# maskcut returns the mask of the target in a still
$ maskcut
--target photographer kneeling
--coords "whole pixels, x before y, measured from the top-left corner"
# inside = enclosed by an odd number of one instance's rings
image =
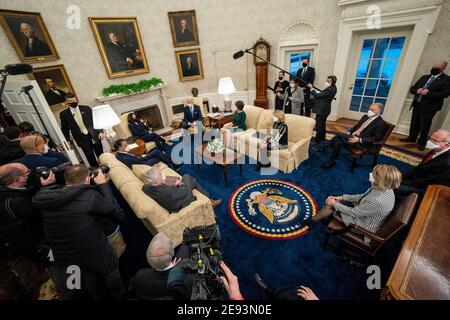
[[[112,298],[117,299],[123,298],[125,292],[119,272],[117,256],[107,239],[105,232],[105,225],[109,225],[117,211],[114,198],[110,187],[106,182],[106,177],[102,170],[97,170],[95,174],[91,174],[85,165],[75,165],[65,170],[64,177],[67,186],[50,186],[42,189],[33,197],[33,205],[41,210],[43,218],[44,233],[53,252],[56,265],[52,276],[60,295],[63,299],[72,298],[76,290],[68,290],[66,284],[66,267],[72,265],[79,266],[85,277],[85,284],[90,294],[96,299]],[[95,276],[87,278],[91,274],[99,274],[110,293],[105,295],[99,288],[102,284],[94,280]],[[96,186],[91,185],[91,178],[95,182]]]

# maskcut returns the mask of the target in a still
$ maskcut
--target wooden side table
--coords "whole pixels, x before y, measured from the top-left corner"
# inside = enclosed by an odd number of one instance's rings
[[[129,153],[139,157],[145,154],[147,150],[146,149],[146,145],[145,141],[141,139],[137,139],[134,143],[138,145],[138,146],[129,150]]]
[[[222,114],[221,115],[214,117],[209,117],[210,127],[211,129],[213,125],[217,125],[220,128],[225,124],[233,121],[234,119],[234,114],[230,114],[225,116],[226,115]]]

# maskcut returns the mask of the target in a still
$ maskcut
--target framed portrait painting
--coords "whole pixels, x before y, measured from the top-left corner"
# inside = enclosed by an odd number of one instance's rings
[[[201,57],[201,52],[199,48],[195,49],[183,50],[176,51],[175,54],[179,76],[179,81],[188,81],[202,79],[204,78],[202,62]]]
[[[136,17],[124,18],[104,18],[88,17],[105,67],[107,74],[110,79],[135,75],[149,72],[149,69]]]
[[[5,10],[0,10],[0,21],[20,60],[24,63],[36,63],[55,60],[59,59],[59,56],[46,27],[40,13]]]
[[[199,40],[197,27],[195,10],[186,11],[170,12],[168,14],[172,37],[174,47],[178,47],[193,46],[199,45]]]
[[[64,65],[56,65],[44,67],[34,68],[33,73],[28,75],[31,80],[36,80],[48,104],[53,111],[58,110],[67,107],[65,101],[65,97],[68,92],[71,92],[75,94],[74,89],[69,78]]]

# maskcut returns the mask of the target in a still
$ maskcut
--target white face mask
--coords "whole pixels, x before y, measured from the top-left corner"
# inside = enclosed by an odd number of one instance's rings
[[[372,111],[372,110],[368,110],[367,114],[369,118],[370,117],[377,115]]]
[[[426,148],[433,150],[433,149],[440,148],[440,146],[435,144],[436,143],[431,142],[433,141],[428,140],[426,144]]]
[[[373,175],[371,171],[369,174],[369,182],[373,183],[374,181]]]
[[[273,116],[272,120],[273,118],[273,122],[277,122],[278,120],[278,118],[274,116]]]
[[[325,88],[329,87],[330,86],[329,82],[325,82],[324,87]]]
[[[44,154],[48,153],[49,149],[48,145],[44,145]]]

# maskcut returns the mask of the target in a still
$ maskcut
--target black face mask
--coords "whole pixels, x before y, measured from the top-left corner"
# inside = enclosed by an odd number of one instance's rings
[[[307,63],[303,62],[302,65],[303,67],[307,67],[309,65]]]
[[[438,75],[440,73],[440,69],[438,68],[432,68],[430,71],[431,75]]]
[[[78,102],[70,102],[72,103],[68,103],[71,108],[76,108],[78,106]]]

